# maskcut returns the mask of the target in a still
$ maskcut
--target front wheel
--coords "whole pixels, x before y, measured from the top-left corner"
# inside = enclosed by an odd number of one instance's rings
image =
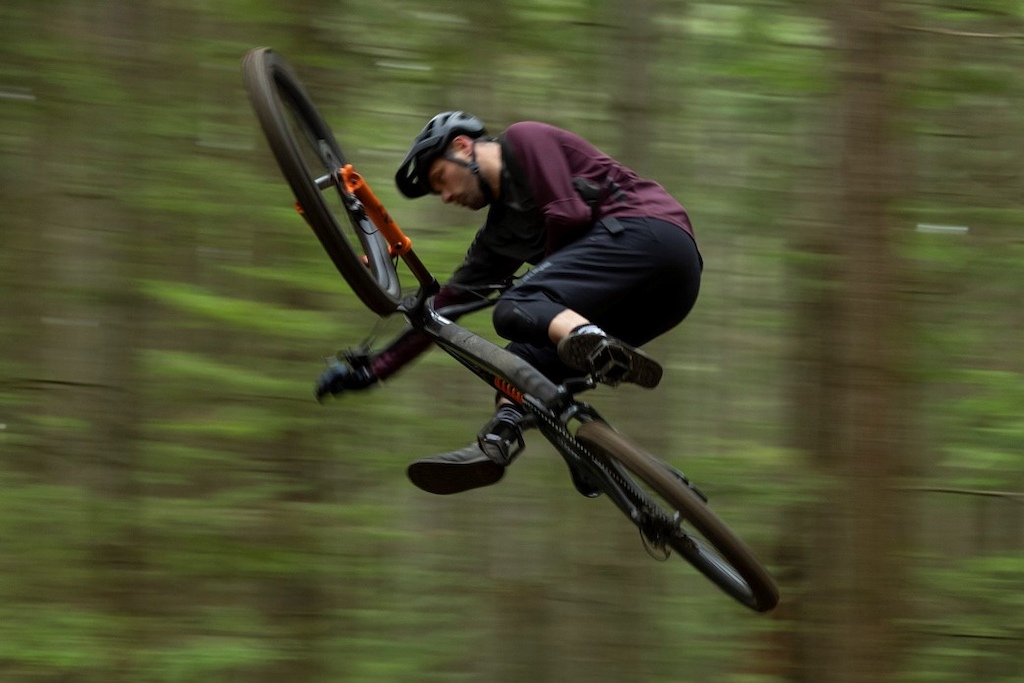
[[[639,493],[647,499],[644,519],[636,520],[646,538],[655,544],[667,546],[674,550],[726,593],[744,605],[758,612],[767,612],[777,606],[779,595],[775,582],[753,553],[675,472],[618,433],[606,423],[595,421],[581,424],[575,437],[597,456],[620,464],[661,501],[656,501],[645,491]]]
[[[402,297],[395,261],[387,243],[356,198],[346,190],[340,171],[348,163],[335,137],[292,70],[281,56],[266,47],[248,51],[243,60],[243,76],[250,100],[279,166],[294,193],[298,208],[318,238],[337,269],[364,304],[378,315],[389,315],[397,309]]]

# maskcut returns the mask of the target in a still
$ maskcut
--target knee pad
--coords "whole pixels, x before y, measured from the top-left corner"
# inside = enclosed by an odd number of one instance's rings
[[[499,300],[493,311],[493,325],[497,334],[506,339],[513,341],[532,343],[537,339],[537,328],[541,325],[540,321],[523,308],[521,304],[514,300]],[[546,336],[546,330],[542,333]]]

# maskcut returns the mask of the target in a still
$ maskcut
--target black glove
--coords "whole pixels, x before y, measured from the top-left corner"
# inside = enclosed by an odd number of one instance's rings
[[[327,370],[318,379],[315,386],[315,394],[318,401],[322,402],[325,396],[329,394],[337,396],[347,390],[359,390],[369,387],[378,381],[370,366],[368,357],[363,357],[356,359],[349,357],[345,363],[332,359]]]

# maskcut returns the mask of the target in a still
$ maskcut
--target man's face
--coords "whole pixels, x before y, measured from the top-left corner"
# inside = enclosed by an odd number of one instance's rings
[[[472,157],[472,140],[460,135],[453,142],[448,154],[437,159],[432,163],[428,176],[432,191],[440,196],[445,203],[455,203],[473,210],[483,208],[487,203],[480,186],[478,178],[465,164],[469,163]],[[451,157],[462,162],[453,161]]]

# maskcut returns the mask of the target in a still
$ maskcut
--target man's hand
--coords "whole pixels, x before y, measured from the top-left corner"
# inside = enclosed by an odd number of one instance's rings
[[[332,360],[328,368],[317,381],[315,387],[315,394],[318,401],[323,402],[324,398],[329,394],[337,396],[347,390],[359,390],[367,388],[377,382],[377,378],[373,373],[368,363],[361,363],[355,366],[350,364]]]

